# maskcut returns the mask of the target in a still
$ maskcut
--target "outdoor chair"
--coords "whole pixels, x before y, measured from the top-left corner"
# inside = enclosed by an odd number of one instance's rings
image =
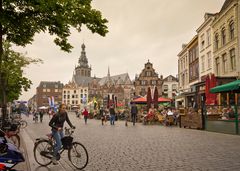
[[[167,116],[166,123],[167,127],[169,125],[170,126],[174,124],[174,120],[173,116]]]

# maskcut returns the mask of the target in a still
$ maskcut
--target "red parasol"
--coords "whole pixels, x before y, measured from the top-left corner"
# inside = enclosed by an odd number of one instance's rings
[[[210,101],[209,89],[210,91],[210,80],[209,75],[206,76],[205,85],[205,94],[206,100],[205,104],[208,105],[210,104],[209,99]]]
[[[148,109],[151,108],[152,100],[151,94],[151,90],[149,86],[148,88],[147,97],[147,107]]]

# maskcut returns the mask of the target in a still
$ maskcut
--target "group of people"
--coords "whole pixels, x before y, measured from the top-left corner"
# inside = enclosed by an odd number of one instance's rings
[[[145,115],[144,116],[144,120],[147,121],[155,121],[157,120],[161,122],[165,125],[167,125],[172,124],[177,125],[179,116],[179,112],[178,114],[177,110],[170,108],[168,108],[160,109],[151,108],[147,111],[149,112]]]
[[[107,120],[107,114],[109,114],[110,125],[115,125],[115,124],[117,113],[113,105],[111,105],[108,111],[108,109],[103,109],[103,107],[100,108],[99,112],[102,124],[102,125],[106,124]],[[124,116],[125,122],[125,126],[128,126],[128,122],[130,119],[130,113],[131,115],[131,119],[133,123],[133,125],[135,125],[137,117],[138,111],[137,106],[134,104],[132,104],[131,109],[130,111],[128,106],[125,106],[124,111],[123,109],[122,113]]]

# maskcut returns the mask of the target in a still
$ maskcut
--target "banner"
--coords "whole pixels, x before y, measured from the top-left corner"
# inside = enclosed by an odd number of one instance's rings
[[[52,102],[51,107],[54,107],[55,103],[54,100],[54,96],[52,96]]]
[[[52,98],[48,97],[49,106],[51,107],[51,99]]]

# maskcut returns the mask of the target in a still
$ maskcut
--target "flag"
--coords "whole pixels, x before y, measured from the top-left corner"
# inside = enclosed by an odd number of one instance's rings
[[[54,101],[54,96],[52,96],[52,105],[50,106],[54,107],[55,102]]]
[[[48,97],[49,106],[51,107],[51,99],[52,98]]]

